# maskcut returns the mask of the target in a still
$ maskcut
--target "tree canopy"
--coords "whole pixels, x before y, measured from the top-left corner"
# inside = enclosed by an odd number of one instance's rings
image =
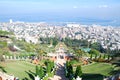
[[[89,53],[92,54],[98,55],[100,52],[98,50],[92,49],[91,49]]]

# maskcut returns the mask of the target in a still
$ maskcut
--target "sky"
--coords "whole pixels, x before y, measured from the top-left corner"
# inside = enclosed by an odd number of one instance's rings
[[[0,0],[0,16],[15,15],[34,15],[32,14],[37,15],[45,16],[58,17],[62,17],[62,16],[67,18],[68,17],[74,18],[78,17],[83,18],[88,18],[97,19],[106,20],[110,20],[114,22],[120,21],[120,0]]]

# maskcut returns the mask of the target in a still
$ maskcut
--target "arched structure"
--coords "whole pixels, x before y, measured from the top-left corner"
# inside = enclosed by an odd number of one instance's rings
[[[55,50],[55,52],[53,53],[48,53],[48,56],[53,60],[63,59],[66,60],[70,59],[71,55],[72,57],[73,55],[69,53],[67,46],[62,42],[60,42],[56,45]]]

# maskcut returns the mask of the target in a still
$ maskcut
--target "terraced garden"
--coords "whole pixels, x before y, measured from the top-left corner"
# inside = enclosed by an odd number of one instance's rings
[[[26,61],[7,61],[9,62],[5,62],[4,65],[2,64],[4,63],[0,63],[3,65],[2,67],[4,67],[4,69],[7,73],[8,74],[13,75],[18,77],[22,80],[27,80],[25,79],[30,80],[31,80],[29,72],[33,72],[34,74],[35,70],[35,67],[36,65]],[[83,77],[82,75],[83,79],[84,80],[102,80],[103,78],[103,76],[107,76],[111,75],[109,73],[114,70],[113,69],[112,65],[111,65],[107,63],[93,63],[91,64],[82,66]]]

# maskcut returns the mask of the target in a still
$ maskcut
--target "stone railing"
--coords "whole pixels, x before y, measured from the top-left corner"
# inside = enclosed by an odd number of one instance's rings
[[[14,75],[9,75],[3,72],[0,72],[0,76],[2,80],[19,80],[14,78],[16,77],[12,76]]]
[[[11,56],[3,55],[3,58],[6,60],[25,60],[29,59],[29,56],[21,56],[23,57],[17,56]]]

